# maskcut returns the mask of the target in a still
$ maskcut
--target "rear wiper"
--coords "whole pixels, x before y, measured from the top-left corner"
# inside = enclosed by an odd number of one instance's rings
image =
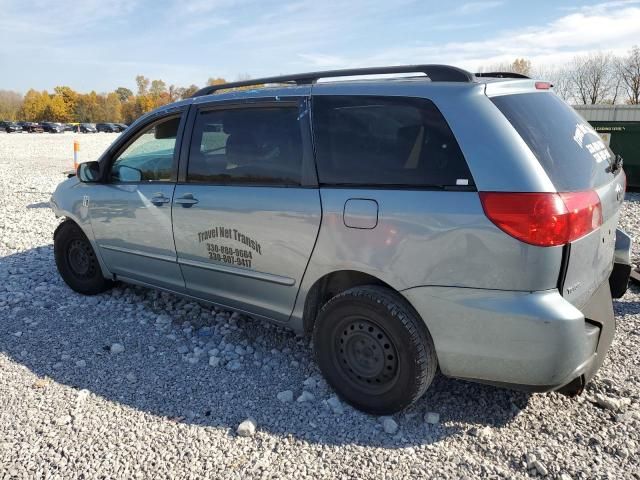
[[[606,171],[614,174],[616,173],[622,168],[623,164],[623,158],[620,154],[616,154],[614,159],[612,163],[608,166]]]

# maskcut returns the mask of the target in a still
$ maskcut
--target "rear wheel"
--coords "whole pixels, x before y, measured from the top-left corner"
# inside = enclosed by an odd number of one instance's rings
[[[54,250],[56,265],[59,272],[66,284],[76,292],[87,295],[92,295],[100,293],[112,287],[113,282],[104,278],[94,251],[92,245],[79,227],[71,221],[67,221],[59,227],[54,238]]]
[[[313,340],[316,357],[320,368],[329,383],[342,398],[357,408],[372,414],[391,414],[406,408],[422,396],[434,378],[437,366],[437,360],[432,339],[423,323],[403,298],[391,290],[376,286],[366,286],[351,289],[337,295],[327,302],[319,313],[314,329]]]

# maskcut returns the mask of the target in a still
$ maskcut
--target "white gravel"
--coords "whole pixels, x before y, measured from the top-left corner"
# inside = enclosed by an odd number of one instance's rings
[[[640,478],[640,294],[635,286],[615,307],[619,327],[612,349],[600,373],[581,397],[571,399],[555,393],[529,395],[437,376],[429,392],[409,411],[384,419],[368,416],[340,402],[322,379],[312,357],[308,339],[237,314],[186,301],[157,291],[123,285],[91,299],[71,292],[57,275],[52,254],[52,234],[57,222],[48,206],[49,195],[71,164],[74,137],[80,138],[83,159],[96,158],[116,135],[0,134],[0,478],[358,478],[529,478],[547,473],[549,479]],[[640,195],[628,195],[621,224],[636,238],[635,255],[640,258]],[[249,437],[239,437],[239,425],[251,418],[242,430]],[[288,391],[284,403],[279,393]]]

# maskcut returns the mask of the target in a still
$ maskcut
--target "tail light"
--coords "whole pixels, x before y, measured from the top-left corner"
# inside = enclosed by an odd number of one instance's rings
[[[512,237],[529,244],[545,247],[567,244],[586,235],[602,225],[602,210],[600,200],[595,190],[583,192],[551,193],[528,193],[482,192],[479,195],[486,216],[497,226]]]
[[[546,82],[538,81],[536,82],[535,83],[535,88],[541,90],[548,90],[554,86],[549,82]]]

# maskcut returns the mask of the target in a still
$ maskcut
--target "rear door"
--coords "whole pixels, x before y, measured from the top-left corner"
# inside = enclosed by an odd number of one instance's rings
[[[624,199],[624,172],[613,170],[614,155],[594,129],[568,105],[552,92],[533,92],[494,96],[490,99],[507,118],[535,155],[558,192],[571,192],[594,191],[598,194],[602,208],[602,227],[571,243],[568,247],[568,260],[564,282],[561,282],[563,296],[579,307],[583,306],[602,283],[607,280],[612,268],[616,229],[621,204]]]
[[[188,160],[175,191],[173,203],[174,234],[178,258],[188,293],[217,303],[281,321],[287,321],[291,313],[299,287],[317,236],[321,215],[320,198],[315,177],[310,140],[307,99],[295,97],[276,100],[259,100],[235,104],[202,105],[195,109]]]

